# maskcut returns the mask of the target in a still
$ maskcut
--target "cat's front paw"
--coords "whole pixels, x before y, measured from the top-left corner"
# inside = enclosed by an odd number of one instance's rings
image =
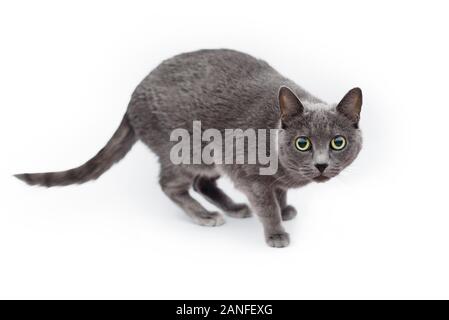
[[[289,205],[284,208],[283,208],[281,213],[283,222],[284,221],[291,220],[297,215],[297,211],[293,206]]]
[[[266,238],[266,242],[269,246],[277,248],[281,248],[286,247],[289,245],[290,241],[289,234],[285,232],[280,233],[268,234],[267,234],[265,238]]]
[[[193,222],[201,226],[214,227],[224,225],[225,221],[222,215],[217,212],[206,212],[208,213],[204,213],[198,214],[192,217]]]
[[[252,216],[250,208],[245,204],[236,204],[236,205],[229,209],[225,211],[226,214],[231,217],[236,218],[247,218]]]

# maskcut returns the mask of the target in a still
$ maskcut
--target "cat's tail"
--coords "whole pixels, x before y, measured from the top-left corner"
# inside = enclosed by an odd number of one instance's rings
[[[128,152],[137,140],[135,133],[129,122],[126,113],[121,124],[107,144],[91,159],[81,166],[66,171],[42,173],[31,173],[17,174],[14,176],[30,185],[40,185],[48,187],[57,186],[63,186],[77,183],[80,184],[97,178],[109,169],[114,164],[122,159]]]

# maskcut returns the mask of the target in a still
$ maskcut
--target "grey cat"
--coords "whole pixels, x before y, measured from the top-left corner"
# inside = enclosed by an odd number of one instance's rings
[[[225,173],[247,197],[253,210],[262,221],[266,243],[273,247],[284,247],[289,245],[290,239],[280,222],[296,217],[297,212],[295,208],[287,204],[286,193],[289,188],[301,187],[313,181],[324,182],[337,175],[355,159],[362,147],[362,139],[359,122],[363,94],[359,88],[351,89],[338,104],[328,105],[280,74],[265,62],[238,51],[220,49],[216,50],[204,50],[181,54],[163,62],[144,79],[133,93],[126,113],[118,129],[103,149],[95,156],[80,167],[61,172],[21,174],[15,176],[31,185],[60,186],[85,182],[99,177],[115,163],[123,158],[136,141],[140,140],[158,155],[161,167],[160,184],[165,194],[185,211],[195,223],[205,226],[217,226],[224,223],[223,216],[216,212],[209,212],[189,194],[191,187],[231,217],[245,218],[252,215],[248,205],[235,203],[217,186],[216,180]],[[170,160],[170,151],[175,142],[170,140],[170,133],[177,128],[183,128],[191,132],[193,120],[201,120],[202,129],[215,128],[222,131],[226,128],[237,128],[280,129],[276,141],[267,141],[275,144],[279,164],[277,172],[272,175],[259,175],[260,164],[173,164]]]

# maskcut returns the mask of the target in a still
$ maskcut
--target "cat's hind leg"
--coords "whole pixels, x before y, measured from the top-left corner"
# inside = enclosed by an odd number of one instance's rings
[[[206,209],[189,194],[189,190],[192,184],[194,176],[176,169],[170,168],[162,169],[160,177],[160,184],[162,189],[166,195],[186,212],[196,224],[204,226],[219,226],[225,223],[223,216],[217,212],[211,212]]]
[[[225,212],[228,216],[238,218],[246,218],[251,216],[251,212],[248,206],[249,205],[236,203],[220,189],[217,185],[216,181],[220,176],[213,177],[209,177],[199,175],[194,178],[193,186],[194,190],[202,195],[210,202]]]

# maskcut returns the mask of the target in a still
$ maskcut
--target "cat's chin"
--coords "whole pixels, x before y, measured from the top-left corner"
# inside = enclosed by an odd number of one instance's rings
[[[313,177],[313,181],[321,183],[330,180],[330,178],[326,176],[322,175],[318,176],[314,178]]]

